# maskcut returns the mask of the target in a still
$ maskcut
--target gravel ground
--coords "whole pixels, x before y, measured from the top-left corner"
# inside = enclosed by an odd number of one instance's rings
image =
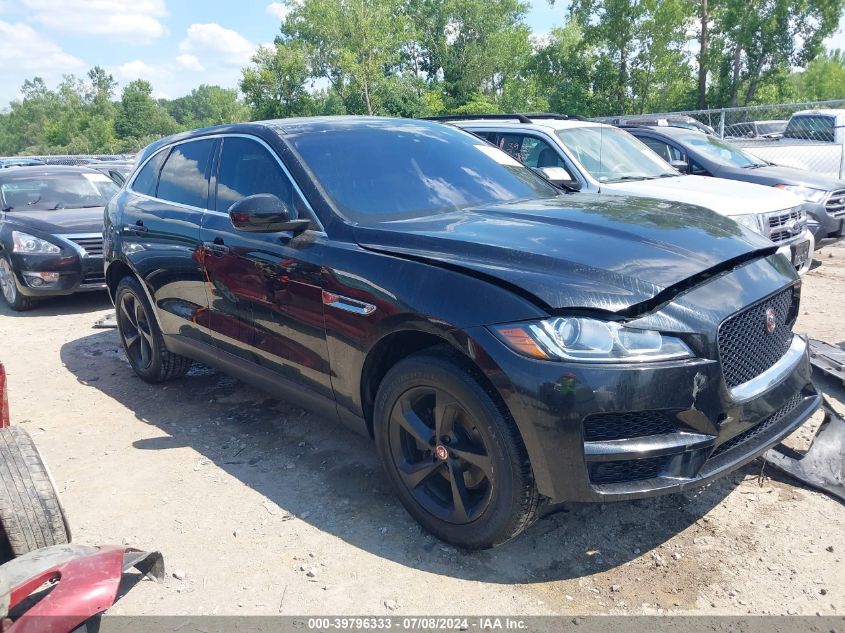
[[[114,330],[92,330],[94,320],[110,311],[106,297],[90,295],[56,299],[21,317],[0,307],[0,354],[9,374],[12,421],[30,430],[51,468],[78,542],[126,544],[163,551],[169,575],[165,583],[140,582],[109,612],[131,614],[499,614],[842,614],[845,609],[845,506],[821,494],[795,486],[756,462],[703,490],[649,500],[601,505],[571,505],[540,521],[519,539],[494,550],[468,554],[446,546],[421,531],[390,493],[371,444],[344,429],[211,370],[195,367],[186,378],[165,386],[149,386],[134,377],[121,352]],[[821,266],[807,274],[798,329],[833,343],[845,342],[845,247],[832,247],[815,253]],[[842,410],[842,387],[826,382],[822,385]],[[795,440],[806,442],[813,425],[807,424]]]

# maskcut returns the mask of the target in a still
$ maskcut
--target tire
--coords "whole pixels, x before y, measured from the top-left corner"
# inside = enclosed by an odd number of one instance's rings
[[[517,536],[536,520],[540,501],[527,452],[512,418],[496,394],[477,381],[470,363],[455,351],[440,348],[408,357],[395,365],[386,375],[379,386],[374,409],[374,432],[377,449],[392,485],[405,508],[424,528],[442,540],[465,549],[483,549],[501,544]]]
[[[115,294],[115,301],[118,330],[126,356],[134,372],[143,380],[153,384],[171,380],[184,376],[190,368],[192,363],[191,359],[172,353],[166,348],[162,334],[154,317],[152,308],[140,283],[135,277],[128,276],[119,281]]]
[[[0,519],[11,554],[17,556],[41,548],[70,542],[70,533],[62,507],[48,471],[29,434],[21,427],[8,427],[0,429]]]
[[[11,309],[15,311],[25,311],[33,308],[33,301],[31,297],[22,294],[18,287],[16,278],[13,271],[11,262],[7,256],[0,256],[0,296]]]

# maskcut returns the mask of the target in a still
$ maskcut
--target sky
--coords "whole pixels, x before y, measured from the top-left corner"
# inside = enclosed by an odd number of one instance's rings
[[[139,78],[151,81],[156,97],[173,98],[181,96],[203,83],[236,88],[241,68],[247,65],[256,47],[272,43],[287,8],[284,3],[264,0],[205,0],[201,3],[194,0],[0,0],[0,109],[18,96],[20,87],[25,79],[40,75],[52,87],[60,81],[63,74],[83,76],[92,66],[101,65],[122,85]],[[567,1],[559,0],[552,6],[545,0],[531,0],[527,21],[535,34],[542,35],[563,22]],[[845,49],[845,31],[841,31],[826,44]]]

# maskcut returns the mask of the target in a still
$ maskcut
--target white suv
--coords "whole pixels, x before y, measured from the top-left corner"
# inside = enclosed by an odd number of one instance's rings
[[[801,275],[809,269],[814,239],[806,226],[807,216],[801,199],[786,191],[750,183],[683,174],[630,134],[616,127],[565,115],[485,115],[432,117],[444,122],[450,122],[491,142],[532,168],[542,170],[547,177],[558,184],[585,192],[606,193],[662,199],[697,205],[727,216],[767,237],[780,247],[778,251],[790,259]]]

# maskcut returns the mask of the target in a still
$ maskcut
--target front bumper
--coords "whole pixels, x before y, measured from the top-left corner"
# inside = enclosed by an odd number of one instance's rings
[[[33,255],[11,254],[12,265],[17,282],[19,292],[24,295],[34,297],[45,296],[66,295],[79,292],[102,290],[106,288],[102,256],[93,256],[65,253],[58,255]],[[54,272],[59,274],[59,280],[48,285],[34,286],[31,280],[33,276],[25,274],[34,272]]]
[[[502,397],[525,442],[539,491],[554,502],[623,500],[676,492],[708,483],[748,463],[798,428],[820,405],[821,400],[811,380],[811,370],[805,339],[793,335],[790,349],[770,368],[731,389],[726,384],[715,339],[719,324],[733,314],[763,302],[784,290],[783,281],[794,275],[783,259],[775,256],[751,264],[694,289],[658,311],[636,320],[641,326],[681,334],[698,357],[674,362],[607,365],[540,361],[515,354],[483,327],[466,331],[473,342],[467,348]]]

